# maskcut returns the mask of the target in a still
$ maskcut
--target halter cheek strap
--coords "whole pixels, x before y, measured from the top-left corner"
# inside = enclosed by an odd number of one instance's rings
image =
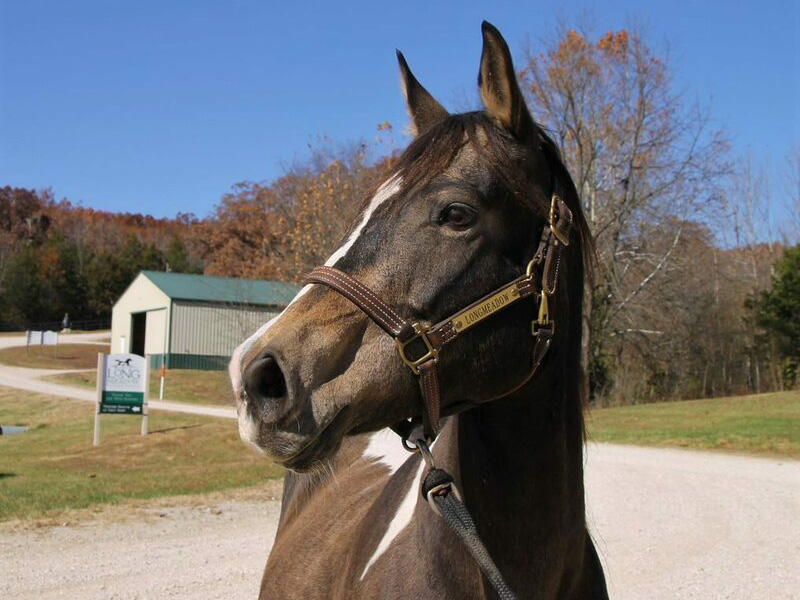
[[[548,299],[556,290],[562,247],[569,245],[569,233],[572,223],[572,213],[560,197],[553,194],[548,221],[543,230],[538,248],[523,275],[488,294],[447,318],[431,326],[419,321],[405,319],[369,288],[351,276],[337,269],[325,266],[316,268],[306,277],[306,283],[323,284],[344,296],[370,317],[381,329],[394,338],[399,357],[418,377],[423,404],[421,421],[426,439],[432,441],[439,432],[441,416],[462,411],[474,405],[470,403],[458,403],[448,407],[443,414],[437,366],[440,351],[467,330],[524,298],[534,296],[539,298],[538,316],[532,322],[531,329],[534,340],[531,369],[523,381],[498,396],[477,402],[479,404],[507,396],[527,383],[536,371],[552,342],[555,325],[549,314]],[[417,421],[413,416],[409,421],[403,421],[391,427],[406,440]]]

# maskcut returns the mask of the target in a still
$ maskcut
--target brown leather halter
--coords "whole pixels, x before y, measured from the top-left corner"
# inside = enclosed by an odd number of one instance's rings
[[[315,268],[306,278],[306,283],[323,284],[349,299],[389,335],[394,338],[400,359],[418,376],[423,402],[422,421],[424,436],[430,444],[440,431],[441,408],[439,383],[436,367],[441,350],[469,328],[524,298],[536,295],[539,299],[538,317],[532,321],[532,334],[535,340],[530,371],[522,381],[503,394],[477,403],[479,404],[507,396],[527,383],[536,371],[552,342],[555,323],[550,318],[547,299],[554,294],[557,285],[561,248],[569,245],[569,234],[573,217],[571,211],[560,197],[554,193],[551,202],[548,223],[544,226],[538,248],[528,265],[525,274],[498,288],[449,317],[431,326],[418,321],[403,318],[369,288],[344,272],[325,266]],[[406,441],[417,422],[414,417],[391,427]],[[455,414],[474,405],[467,403],[458,403],[447,408],[444,414]]]

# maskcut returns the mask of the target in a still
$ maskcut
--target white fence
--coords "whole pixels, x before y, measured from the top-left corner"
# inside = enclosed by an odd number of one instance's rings
[[[57,346],[59,336],[58,332],[50,330],[46,331],[40,331],[28,330],[26,333],[26,342],[27,346]]]

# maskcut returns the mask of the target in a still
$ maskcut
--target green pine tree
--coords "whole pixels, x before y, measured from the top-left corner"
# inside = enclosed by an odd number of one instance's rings
[[[783,257],[776,264],[771,290],[761,293],[757,301],[756,312],[757,324],[774,335],[777,341],[777,346],[783,360],[784,379],[787,387],[792,387],[797,380],[800,357],[800,245],[786,250]]]

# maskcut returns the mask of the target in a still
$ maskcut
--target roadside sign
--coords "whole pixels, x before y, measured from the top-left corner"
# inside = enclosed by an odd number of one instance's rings
[[[97,384],[97,402],[95,416],[94,441],[95,446],[99,445],[100,414],[129,414],[142,416],[142,436],[147,435],[148,417],[147,402],[148,398],[149,362],[145,357],[127,353],[106,355],[98,353]]]
[[[58,332],[49,330],[47,331],[41,332],[41,345],[49,345],[58,346]]]
[[[134,354],[113,354],[105,357],[102,377],[103,381],[100,402],[100,412],[116,414],[142,414],[146,384],[145,377],[145,358]]]

